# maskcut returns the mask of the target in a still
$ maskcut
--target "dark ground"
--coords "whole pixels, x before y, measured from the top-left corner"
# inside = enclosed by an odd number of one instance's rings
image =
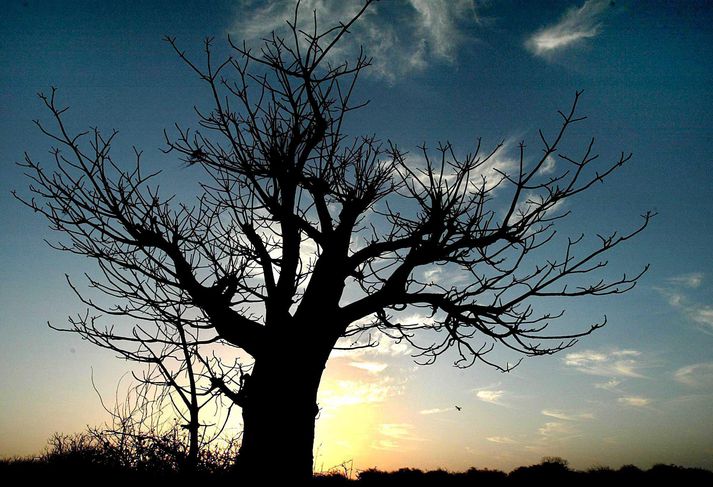
[[[55,434],[50,439],[45,452],[34,458],[0,459],[0,485],[112,485],[134,487],[146,485],[197,486],[249,486],[255,483],[241,482],[234,469],[238,451],[236,442],[229,444],[227,448],[217,449],[203,448],[194,467],[189,468],[185,442],[180,430],[169,431],[161,435],[91,429],[86,432],[72,435]],[[661,464],[644,471],[630,464],[616,470],[605,467],[598,467],[583,471],[571,470],[567,461],[559,457],[544,457],[540,464],[520,467],[507,474],[503,471],[472,468],[464,472],[451,472],[444,470],[425,471],[406,468],[391,472],[385,472],[374,469],[354,472],[350,479],[338,472],[316,475],[311,485],[326,486],[472,486],[485,487],[510,486],[545,487],[563,485],[578,487],[585,486],[612,487],[617,485],[640,486],[664,484],[679,487],[713,485],[713,472],[703,469]],[[278,485],[271,477],[271,472],[265,472],[264,479],[259,485]],[[280,468],[278,459],[274,468]]]
[[[633,466],[625,466],[617,470],[602,467],[583,471],[570,470],[566,464],[557,462],[544,462],[537,465],[518,468],[508,474],[495,470],[480,470],[473,468],[465,472],[449,472],[444,470],[424,471],[413,469],[403,469],[393,472],[384,472],[376,470],[360,471],[352,481],[339,474],[317,475],[312,485],[327,486],[391,486],[397,485],[420,486],[526,486],[569,485],[578,486],[645,485],[655,483],[684,486],[713,485],[713,471],[669,465],[657,465],[645,471]],[[129,485],[240,485],[239,480],[227,468],[190,474],[163,468],[154,469],[112,466],[75,458],[44,458],[30,460],[24,459],[0,461],[0,482],[6,485],[52,485],[59,482],[71,485],[93,485],[98,484]],[[266,472],[264,485],[270,484],[270,473]]]

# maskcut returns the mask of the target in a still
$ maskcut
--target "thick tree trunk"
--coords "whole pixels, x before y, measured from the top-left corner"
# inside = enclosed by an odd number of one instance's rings
[[[319,384],[326,359],[315,359],[315,354],[308,350],[299,348],[293,344],[290,353],[280,353],[277,347],[271,355],[257,360],[250,377],[246,377],[240,394],[244,428],[238,463],[239,475],[250,480],[267,479],[298,481],[311,478],[313,469],[313,451],[315,420],[318,410],[316,401]]]

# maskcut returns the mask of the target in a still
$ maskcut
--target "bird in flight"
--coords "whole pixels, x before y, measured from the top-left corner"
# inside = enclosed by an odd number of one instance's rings
[[[462,409],[462,407],[456,405],[455,408],[458,410],[456,411],[461,411]]]

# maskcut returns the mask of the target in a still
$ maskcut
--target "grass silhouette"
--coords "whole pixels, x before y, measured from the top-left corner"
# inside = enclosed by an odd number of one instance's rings
[[[112,432],[90,430],[85,433],[70,435],[57,434],[52,437],[45,452],[34,458],[17,458],[0,460],[0,479],[16,479],[26,484],[65,481],[80,485],[110,480],[112,485],[149,485],[169,482],[173,485],[197,485],[201,483],[238,480],[233,469],[237,448],[203,450],[198,466],[190,471],[185,469],[185,448],[179,435],[174,432],[168,432],[156,437],[117,435]],[[334,486],[482,486],[486,487],[509,486],[556,485],[598,486],[610,484],[617,485],[643,485],[662,482],[683,485],[713,485],[713,472],[704,469],[660,464],[645,471],[630,464],[616,470],[606,467],[597,467],[584,471],[571,469],[566,460],[556,457],[545,457],[540,464],[519,467],[508,473],[497,470],[471,468],[463,472],[453,472],[441,469],[429,471],[411,468],[405,468],[388,472],[375,469],[362,470],[350,479],[340,472],[317,473],[312,481],[313,485]],[[270,472],[265,472],[265,483],[270,481]],[[275,468],[280,468],[277,458]]]

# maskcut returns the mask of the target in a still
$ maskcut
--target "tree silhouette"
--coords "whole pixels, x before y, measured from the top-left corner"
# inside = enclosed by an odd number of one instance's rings
[[[227,366],[219,356],[204,357],[198,347],[214,342],[215,338],[204,340],[199,339],[200,328],[191,327],[190,320],[185,319],[180,309],[174,308],[175,316],[157,320],[152,325],[138,324],[131,329],[130,334],[123,334],[115,328],[101,328],[96,325],[96,317],[81,316],[77,319],[70,317],[72,328],[60,328],[50,325],[55,330],[76,333],[91,343],[116,352],[120,358],[146,365],[145,369],[139,374],[131,372],[138,385],[134,386],[135,399],[129,412],[116,407],[112,410],[104,406],[115,422],[125,427],[132,422],[130,430],[154,439],[163,434],[162,428],[167,421],[174,418],[182,423],[178,425],[187,432],[187,452],[183,468],[189,471],[195,470],[198,464],[201,449],[213,443],[224,430],[230,417],[233,403],[222,391],[226,388],[226,382],[238,385],[244,369],[237,361]],[[209,423],[200,422],[203,409],[211,409],[213,418]],[[230,404],[224,408],[224,399]]]
[[[210,357],[199,350],[217,341],[215,333],[202,340],[200,322],[186,317],[186,308],[168,300],[145,300],[147,315],[126,334],[115,326],[108,327],[97,325],[98,317],[86,313],[69,319],[71,327],[65,328],[50,325],[54,330],[76,333],[92,344],[115,352],[119,358],[147,366],[141,373],[131,372],[136,382],[136,399],[130,414],[120,415],[118,411],[103,407],[119,423],[126,426],[126,422],[132,422],[131,429],[149,437],[162,434],[161,424],[172,416],[176,417],[188,434],[186,461],[184,467],[190,471],[196,468],[201,449],[213,442],[225,428],[234,402],[228,384],[239,388],[244,372],[243,366],[236,360],[229,364],[214,353]],[[83,296],[69,281],[70,286],[84,303],[106,314],[113,315],[132,314],[132,310],[122,306],[106,308]],[[214,406],[213,417],[222,416],[217,412],[222,409],[225,413],[219,424],[215,422],[201,423],[201,412],[209,405]],[[228,399],[230,405],[224,409],[223,399]],[[99,282],[89,279],[93,286],[101,286]]]
[[[559,149],[569,127],[585,118],[576,113],[580,92],[562,117],[560,130],[549,137],[540,131],[542,150],[534,162],[527,162],[524,143],[520,144],[517,168],[509,173],[492,165],[502,145],[460,156],[450,144],[421,148],[421,165],[394,144],[380,142],[375,136],[349,137],[342,126],[349,112],[366,104],[352,101],[356,81],[371,62],[362,52],[353,60],[335,63],[335,48],[371,2],[367,0],[359,13],[349,21],[320,32],[315,19],[310,29],[299,28],[297,8],[287,38],[273,34],[258,53],[230,41],[234,56],[217,63],[212,59],[210,38],[205,44],[205,64],[196,64],[168,37],[177,54],[207,85],[214,108],[197,112],[199,129],[176,128],[175,135],[166,134],[167,152],[178,154],[186,163],[204,168],[206,178],[195,206],[162,198],[153,183],[158,173],[145,174],[138,150],[132,168],[113,160],[110,150],[117,133],[68,133],[55,94],[40,95],[53,115],[57,129],[39,128],[63,148],[54,150],[54,168],[50,173],[28,155],[23,163],[32,181],[33,198],[23,200],[69,239],[57,248],[93,258],[104,276],[89,283],[119,304],[104,312],[129,316],[140,322],[176,322],[176,307],[192,312],[186,326],[215,333],[211,340],[241,348],[255,363],[238,392],[215,381],[242,409],[244,427],[239,466],[247,477],[266,470],[286,478],[311,477],[317,390],[330,352],[347,336],[354,347],[377,346],[371,331],[409,342],[419,363],[430,363],[451,349],[460,368],[482,362],[506,372],[516,365],[492,360],[490,352],[500,345],[523,356],[548,355],[565,349],[606,322],[595,323],[579,330],[547,330],[562,313],[536,313],[532,302],[544,297],[596,296],[626,292],[644,272],[607,281],[598,272],[607,265],[603,256],[647,227],[651,214],[629,233],[561,239],[556,224],[569,214],[560,205],[601,182],[630,159],[625,153],[611,163],[599,163],[591,141],[576,158]],[[415,323],[404,320],[402,311],[428,309],[429,318]],[[446,283],[428,277],[429,268],[461,276]],[[557,157],[556,172],[546,170]]]

